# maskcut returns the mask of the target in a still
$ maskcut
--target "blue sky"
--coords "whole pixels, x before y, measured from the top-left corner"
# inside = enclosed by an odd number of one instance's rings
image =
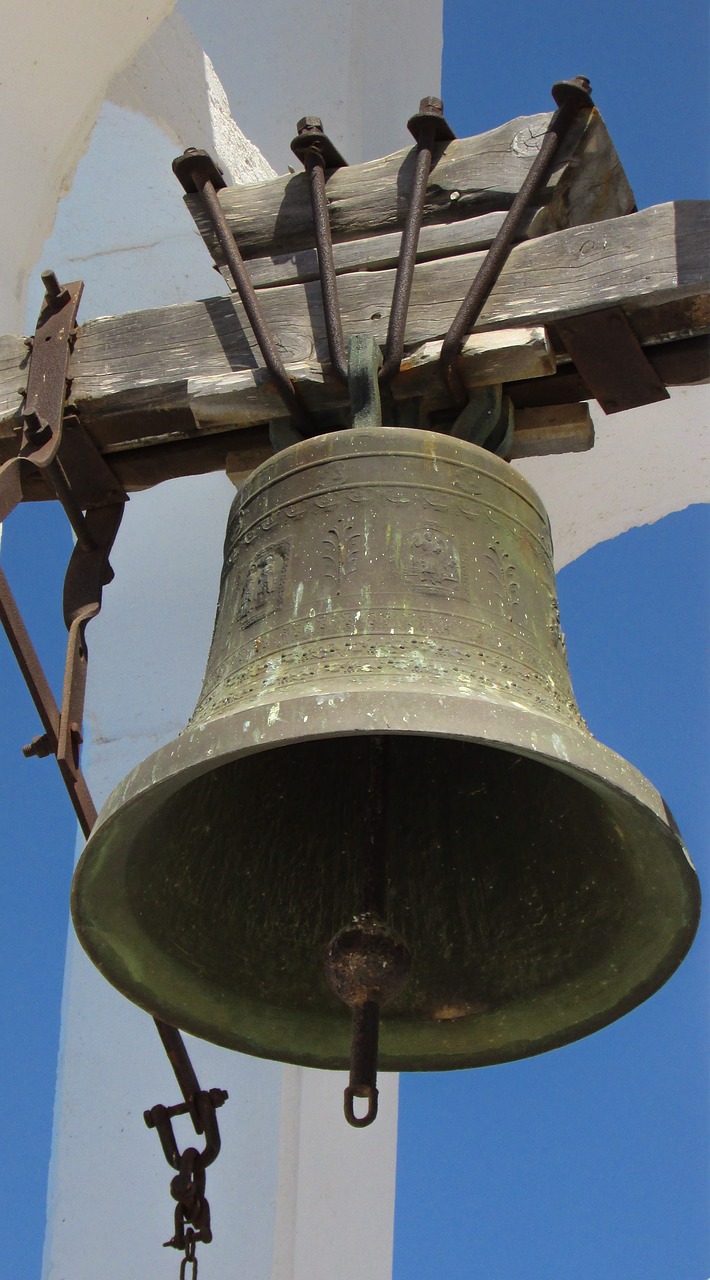
[[[706,1280],[710,1272],[707,1244],[707,936],[703,927],[691,955],[665,989],[640,1009],[593,1038],[537,1059],[483,1071],[402,1077],[394,1280],[592,1280]],[[501,0],[495,6],[446,0],[443,92],[448,120],[460,135],[477,133],[516,115],[547,109],[553,80],[586,73],[641,207],[674,198],[708,197],[708,9],[694,0],[667,5],[600,0],[586,7]],[[709,508],[693,508],[594,549],[560,574],[561,607],[578,701],[595,734],[647,773],[671,806],[702,874],[707,865],[708,687],[707,661]],[[0,1186],[5,1222],[23,1224],[1,1251],[0,1275],[12,1249],[12,1280],[35,1280],[40,1270],[65,938],[75,825],[53,761],[23,761],[19,747],[39,731],[35,715],[5,644],[0,642],[0,676],[4,713],[0,746],[6,911],[0,945],[5,985],[3,1091]],[[60,617],[61,582],[70,547],[69,529],[52,504],[15,512],[3,543],[3,562],[57,692],[65,637]]]
[[[661,992],[618,1023],[565,1049],[501,1068],[401,1078],[394,1280],[704,1280],[710,1275],[708,1219],[708,941],[705,921],[687,961]],[[672,199],[708,197],[710,116],[708,15],[705,3],[596,3],[582,7],[548,2],[531,6],[504,0],[492,6],[446,0],[443,93],[447,118],[458,133],[476,133],[516,114],[545,109],[546,93],[554,80],[586,74],[641,207]],[[707,781],[710,764],[708,654],[710,506],[689,509],[592,549],[559,575],[560,604],[576,696],[595,736],[633,762],[665,795],[707,884],[709,815]]]

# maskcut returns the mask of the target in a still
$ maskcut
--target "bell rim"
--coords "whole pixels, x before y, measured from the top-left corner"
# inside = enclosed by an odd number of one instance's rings
[[[635,799],[673,831],[694,874],[695,868],[666,803],[652,783],[621,755],[601,743],[587,730],[539,711],[493,699],[447,692],[439,694],[417,691],[408,698],[402,689],[394,691],[341,686],[337,693],[327,691],[271,700],[247,707],[234,707],[198,725],[189,725],[175,738],[138,763],[110,793],[100,811],[87,845],[115,811],[162,787],[169,787],[172,778],[181,785],[220,766],[252,754],[303,741],[341,737],[410,734],[465,741],[519,754],[542,761],[574,777],[605,784],[623,796]],[[240,720],[249,740],[228,748],[224,746],[225,726]],[[464,712],[453,729],[452,711]]]
[[[347,1053],[324,1060],[322,1055],[272,1049],[235,1032],[223,1033],[205,1019],[184,1017],[184,1007],[141,998],[108,961],[92,925],[84,920],[82,881],[94,842],[118,812],[142,805],[146,817],[187,782],[244,756],[307,740],[353,736],[356,726],[359,734],[413,734],[478,743],[538,760],[642,813],[646,820],[659,826],[680,881],[686,912],[670,946],[658,959],[644,979],[609,1007],[532,1042],[511,1042],[506,1049],[449,1051],[438,1056],[428,1053],[417,1056],[388,1052],[386,1011],[382,1024],[381,1069],[386,1070],[449,1070],[490,1065],[537,1055],[566,1045],[607,1026],[654,994],[675,972],[692,944],[700,914],[700,889],[697,875],[670,812],[656,789],[634,767],[582,730],[534,711],[448,695],[419,694],[412,697],[408,712],[402,712],[402,694],[360,692],[295,698],[230,712],[203,725],[188,729],[137,766],[109,796],[78,863],[72,887],[72,914],[79,941],[102,973],[119,991],[150,1013],[213,1043],[268,1059],[327,1069],[347,1067]],[[247,721],[250,742],[224,749],[225,732],[236,720]],[[465,705],[476,722],[475,733],[462,715],[452,730],[451,701]],[[333,726],[334,703],[340,700],[349,712]],[[455,1034],[456,1023],[439,1023],[442,1040]],[[369,727],[363,731],[362,700],[369,699]]]

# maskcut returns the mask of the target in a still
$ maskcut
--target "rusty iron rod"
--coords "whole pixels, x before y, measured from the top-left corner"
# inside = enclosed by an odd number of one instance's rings
[[[89,531],[82,511],[73,494],[65,475],[57,458],[53,458],[43,469],[59,501],[76,536],[79,546],[86,551],[92,551],[96,549],[96,544]]]
[[[397,266],[383,362],[379,377],[381,384],[387,384],[398,373],[403,355],[406,324],[428,183],[432,162],[435,142],[452,140],[455,136],[443,116],[443,102],[439,98],[427,97],[420,100],[419,111],[407,124],[417,143],[415,169]]]
[[[193,172],[193,179],[212,224],[265,363],[277,390],[293,421],[304,433],[311,434],[312,426],[308,413],[300,400],[290,379],[278,350],[277,343],[263,314],[242,257],[221,206],[214,183],[196,166]]]
[[[314,147],[307,150],[303,158],[308,178],[314,226],[327,339],[333,372],[341,382],[348,382],[348,362],[343,334],[326,191],[324,156]]]
[[[196,1101],[200,1088],[196,1074],[179,1030],[156,1017],[154,1022],[165,1051],[171,1065],[184,1100],[189,1110],[196,1133],[203,1134],[204,1128]]]
[[[435,134],[435,124],[433,120],[425,123],[419,138],[412,189],[399,253],[383,362],[379,377],[381,383],[388,383],[399,371],[403,355],[406,322],[410,298],[428,180],[430,172]]]
[[[361,904],[361,914],[384,920],[386,913],[386,847],[388,772],[388,745],[385,736],[376,735],[367,740],[368,765],[367,819],[368,827],[364,859]],[[380,1002],[372,991],[363,1002],[353,1005],[351,1009],[351,1045],[349,1083],[344,1092],[344,1115],[351,1126],[361,1128],[373,1123],[377,1116],[378,1102],[377,1077],[380,1010]],[[355,1113],[354,1098],[367,1100],[367,1109],[361,1117]]]
[[[480,267],[445,337],[440,354],[440,366],[443,379],[458,407],[463,408],[468,400],[468,392],[457,365],[458,355],[465,336],[471,331],[510,252],[513,239],[527,208],[546,175],[556,150],[579,109],[592,107],[591,87],[584,76],[571,81],[561,82],[553,87],[553,95],[558,105],[544,136],[538,153]]]

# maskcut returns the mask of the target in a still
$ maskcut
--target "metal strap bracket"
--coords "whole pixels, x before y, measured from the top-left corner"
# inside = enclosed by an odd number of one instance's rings
[[[73,413],[66,415],[69,361],[76,337],[76,316],[84,285],[79,281],[62,286],[52,270],[41,274],[46,289],[34,337],[29,341],[30,355],[18,455],[0,468],[0,522],[22,501],[22,475],[30,466],[40,471],[65,510],[77,539],[68,567],[64,587],[64,619],[69,633],[61,709],[57,706],[4,574],[0,571],[0,618],[43,724],[44,732],[23,749],[26,756],[54,754],[84,834],[88,834],[97,816],[79,766],[87,655],[84,633],[87,622],[100,611],[103,588],[113,576],[108,559],[128,497]]]
[[[607,415],[670,398],[666,386],[648,359],[622,307],[611,307],[556,321],[557,333],[591,394],[599,403]]]
[[[351,406],[352,424],[354,428],[376,429],[382,425],[382,415],[378,374],[382,361],[381,351],[370,334],[354,334],[348,341],[348,381]]]

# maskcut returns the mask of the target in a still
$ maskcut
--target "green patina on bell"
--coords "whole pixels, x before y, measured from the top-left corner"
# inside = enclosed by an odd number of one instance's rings
[[[351,1018],[326,981],[324,963],[330,940],[358,913],[366,871],[373,750],[386,767],[382,831],[386,857],[384,917],[411,952],[410,978],[383,1009],[379,1062],[384,1069],[433,1070],[491,1064],[542,1052],[590,1033],[625,1013],[656,990],[678,966],[693,938],[700,910],[697,880],[671,816],[657,792],[635,769],[591,738],[574,702],[559,622],[547,517],[535,492],[510,466],[472,444],[420,430],[346,430],[296,444],[260,467],[249,479],[230,514],[218,612],[204,686],[195,714],[182,735],[141,764],[109,798],[75,874],[72,911],[80,940],[98,967],[122,992],[155,1015],[205,1039],[261,1056],[328,1068],[348,1065]]]

